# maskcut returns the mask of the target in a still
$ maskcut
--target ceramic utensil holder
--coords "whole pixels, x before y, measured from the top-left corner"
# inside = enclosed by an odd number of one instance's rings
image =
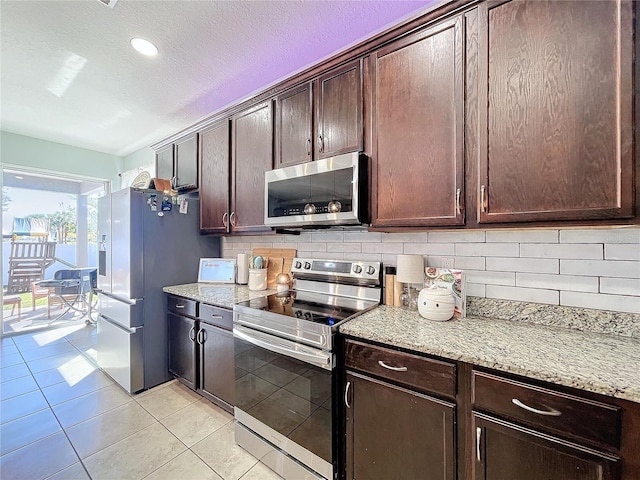
[[[263,269],[249,269],[248,286],[250,290],[254,291],[267,290],[267,268]]]

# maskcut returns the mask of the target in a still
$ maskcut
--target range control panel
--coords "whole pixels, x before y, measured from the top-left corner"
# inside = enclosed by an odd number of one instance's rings
[[[350,278],[355,280],[362,279],[372,280],[380,277],[381,263],[379,262],[333,260],[311,259],[300,258],[296,257],[293,261],[291,271],[294,276],[298,273],[303,274],[308,274],[320,276]]]

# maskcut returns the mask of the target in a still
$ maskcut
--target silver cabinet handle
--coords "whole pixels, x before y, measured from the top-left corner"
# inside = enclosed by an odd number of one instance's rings
[[[227,216],[228,218],[228,212],[225,212],[223,215],[222,220],[223,226],[226,228],[228,228],[229,224],[228,223]]]
[[[306,149],[308,157],[310,154],[311,156],[311,140],[312,139],[308,138],[306,144]]]
[[[176,306],[175,304],[175,308],[180,309],[184,309],[185,307],[185,305],[181,304],[177,304]]]
[[[481,442],[482,428],[477,426],[476,431],[476,457],[478,462],[482,461],[481,460]]]
[[[547,416],[559,416],[563,413],[554,409],[544,410],[540,410],[529,406],[523,403],[519,399],[515,398],[512,399],[512,403],[519,407],[536,414]]]
[[[218,315],[212,314],[211,317],[213,319],[221,319],[223,318],[222,315]]]
[[[481,212],[486,212],[486,208],[485,195],[486,195],[485,191],[485,187],[486,186],[482,185],[480,190],[481,196],[480,203],[481,208]]]
[[[461,194],[461,190],[459,187],[456,191],[456,214],[458,214],[458,216],[461,212],[460,199]]]
[[[236,216],[235,212],[231,212],[229,219],[230,219],[230,223],[232,227],[235,227],[237,222],[236,221]]]
[[[348,394],[351,383],[352,382],[347,382],[345,389],[344,397],[344,401],[345,405],[347,408],[351,408],[351,406],[349,403],[348,398]]]
[[[318,148],[319,152],[323,152],[324,144],[324,143],[322,135],[319,135],[318,138]]]
[[[190,330],[188,335],[191,341],[195,341],[195,326],[192,326]]]
[[[205,342],[206,338],[205,337],[205,331],[203,330],[199,330],[197,337],[197,342],[201,345]]]
[[[395,367],[388,365],[384,362],[380,360],[379,359],[378,364],[384,368],[394,371],[398,371],[401,372],[406,371],[408,370],[406,366],[400,367]]]

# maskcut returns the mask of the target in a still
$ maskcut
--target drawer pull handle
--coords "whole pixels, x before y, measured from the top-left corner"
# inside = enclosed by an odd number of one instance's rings
[[[379,360],[378,363],[378,364],[384,368],[394,371],[403,372],[408,370],[406,366],[400,367],[395,367],[388,365],[383,361]]]
[[[476,431],[476,457],[478,462],[482,461],[481,460],[481,444],[482,428],[477,426]]]
[[[525,404],[516,398],[512,399],[512,403],[519,407],[536,414],[547,416],[559,416],[563,413],[555,409],[543,410],[536,409]]]
[[[184,309],[185,307],[185,305],[181,304],[177,304],[176,307],[178,309]]]
[[[347,408],[351,408],[348,398],[348,394],[351,383],[352,382],[347,382],[345,389],[344,397],[344,401],[345,405]]]
[[[223,318],[222,315],[219,315],[213,314],[212,313],[211,318],[216,319],[221,319]]]

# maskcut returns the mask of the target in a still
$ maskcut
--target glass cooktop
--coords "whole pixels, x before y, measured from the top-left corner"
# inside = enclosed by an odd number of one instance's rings
[[[291,291],[286,294],[276,294],[237,303],[241,306],[299,319],[330,326],[334,325],[377,305],[373,302],[368,302],[357,299],[344,298],[306,292]]]

